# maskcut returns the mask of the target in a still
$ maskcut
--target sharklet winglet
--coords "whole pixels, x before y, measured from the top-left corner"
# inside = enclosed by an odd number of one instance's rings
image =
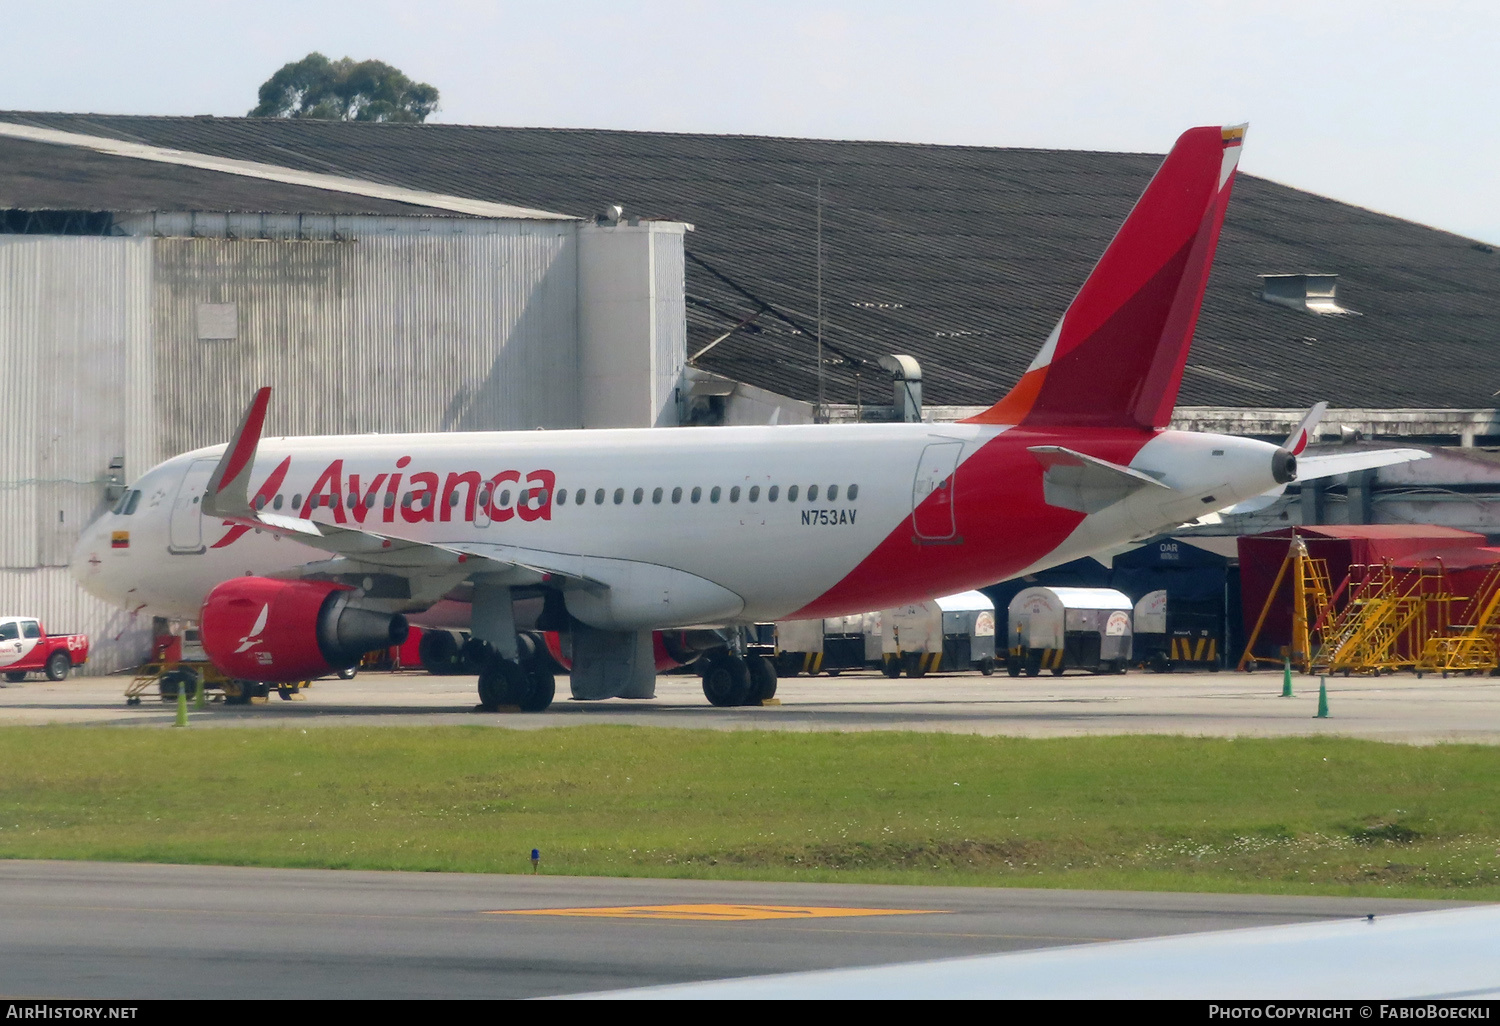
[[[271,394],[271,386],[264,386],[257,391],[242,419],[233,439],[227,447],[208,483],[202,509],[205,513],[218,516],[237,516],[249,513],[250,506],[248,490],[249,474],[260,438]]]

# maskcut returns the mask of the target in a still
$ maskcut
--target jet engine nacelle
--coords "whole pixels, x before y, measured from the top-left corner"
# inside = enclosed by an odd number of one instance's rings
[[[246,576],[221,583],[210,592],[199,615],[203,649],[218,669],[233,678],[270,682],[300,681],[354,665],[367,652],[403,643],[409,630],[404,616],[351,606],[352,589],[345,585],[319,581],[290,581]]]

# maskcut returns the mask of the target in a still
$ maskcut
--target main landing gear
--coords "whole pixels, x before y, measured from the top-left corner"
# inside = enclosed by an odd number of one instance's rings
[[[702,677],[705,697],[715,706],[727,707],[759,704],[775,696],[778,681],[775,668],[770,660],[760,655],[742,656],[730,650],[722,650],[704,655]]]
[[[530,637],[523,634],[518,637],[518,660],[507,659],[491,648],[483,659],[478,678],[479,707],[484,711],[492,712],[508,706],[527,712],[539,712],[548,709],[555,695],[555,679],[548,654],[539,650]],[[470,647],[477,643],[471,640]]]

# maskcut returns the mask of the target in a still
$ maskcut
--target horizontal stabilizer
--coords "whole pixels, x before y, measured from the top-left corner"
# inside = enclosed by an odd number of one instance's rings
[[[1051,506],[1089,514],[1101,511],[1143,488],[1151,487],[1170,490],[1166,485],[1139,471],[1060,446],[1035,446],[1028,449],[1043,466],[1044,501]]]
[[[1422,450],[1407,448],[1400,449],[1366,450],[1341,453],[1306,455],[1298,457],[1297,481],[1312,480],[1430,458],[1431,454]]]
[[[1422,459],[1430,458],[1431,454],[1421,450],[1407,448],[1403,449],[1369,450],[1298,456],[1296,481],[1304,482]],[[1225,515],[1235,516],[1257,512],[1270,507],[1284,494],[1286,487],[1285,483],[1271,490],[1219,511]],[[1289,441],[1288,447],[1302,430],[1300,427]]]

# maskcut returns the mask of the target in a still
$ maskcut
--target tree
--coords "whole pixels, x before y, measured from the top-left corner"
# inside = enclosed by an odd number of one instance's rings
[[[334,61],[315,51],[299,61],[287,63],[259,88],[259,104],[248,113],[252,117],[310,118],[332,120],[392,122],[421,122],[438,109],[439,91],[429,84],[414,82],[398,69],[378,60],[355,61],[347,57]]]

